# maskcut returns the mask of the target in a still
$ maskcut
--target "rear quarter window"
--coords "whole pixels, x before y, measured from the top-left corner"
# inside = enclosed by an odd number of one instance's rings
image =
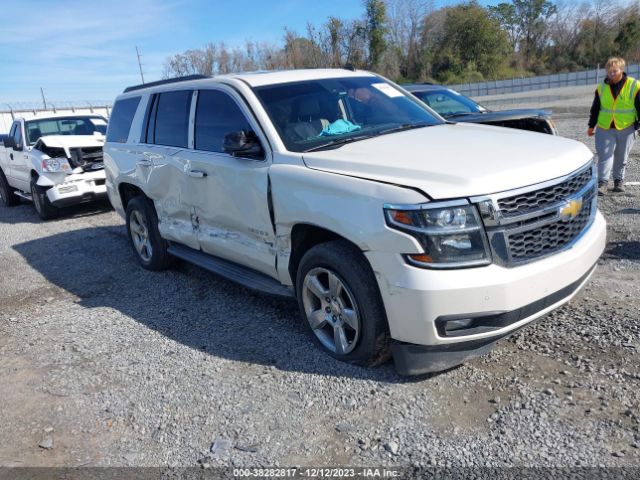
[[[116,102],[113,108],[108,125],[106,142],[124,143],[127,142],[133,119],[140,101],[141,97],[130,97],[132,98],[123,99]]]

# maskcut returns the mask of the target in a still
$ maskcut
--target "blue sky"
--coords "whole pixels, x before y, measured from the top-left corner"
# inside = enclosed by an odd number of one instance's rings
[[[87,0],[24,0],[3,3],[0,30],[0,111],[41,101],[40,86],[44,89],[47,100],[56,103],[109,102],[127,86],[141,82],[134,47],[140,48],[145,81],[160,80],[166,58],[189,49],[223,41],[230,46],[242,44],[247,40],[281,43],[285,25],[303,34],[308,21],[319,26],[331,15],[350,20],[363,15],[362,0],[220,0],[200,1],[178,0],[103,0],[99,2]],[[459,3],[453,0],[436,1],[437,6]],[[484,1],[490,5],[498,2]]]

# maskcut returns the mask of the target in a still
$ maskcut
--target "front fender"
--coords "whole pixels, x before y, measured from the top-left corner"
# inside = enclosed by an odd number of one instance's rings
[[[383,207],[385,203],[409,204],[426,202],[427,198],[415,190],[394,185],[311,169],[295,165],[274,164],[270,170],[270,174],[275,222],[279,277],[283,284],[292,284],[288,268],[291,251],[291,231],[296,224],[309,224],[331,231],[355,244],[363,251],[375,251],[401,253],[420,253],[422,249],[415,238],[399,231],[388,228],[385,221]]]

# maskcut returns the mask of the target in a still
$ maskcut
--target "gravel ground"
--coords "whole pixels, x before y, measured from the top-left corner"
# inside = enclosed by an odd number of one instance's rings
[[[407,379],[398,376],[390,363],[371,370],[340,364],[313,347],[299,321],[295,303],[263,297],[185,263],[160,274],[139,269],[128,246],[122,220],[104,204],[69,209],[60,220],[42,223],[28,204],[0,211],[0,466],[217,466],[362,465],[459,467],[464,466],[640,466],[640,285],[640,186],[630,186],[626,193],[606,195],[600,205],[609,222],[607,250],[590,282],[569,304],[499,344],[491,354],[444,373]],[[585,104],[589,108],[591,92],[567,93],[566,88],[540,95],[537,107],[572,103],[557,118],[560,134],[585,142],[593,151],[593,140],[586,138]],[[640,181],[640,141],[633,149],[627,180]],[[529,94],[510,105],[527,105]]]

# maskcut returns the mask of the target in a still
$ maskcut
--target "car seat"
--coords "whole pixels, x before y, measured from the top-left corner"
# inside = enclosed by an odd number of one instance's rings
[[[330,121],[322,116],[320,101],[316,98],[303,98],[294,101],[290,122],[285,131],[285,135],[292,140],[304,140],[318,136],[322,130],[330,124]]]

